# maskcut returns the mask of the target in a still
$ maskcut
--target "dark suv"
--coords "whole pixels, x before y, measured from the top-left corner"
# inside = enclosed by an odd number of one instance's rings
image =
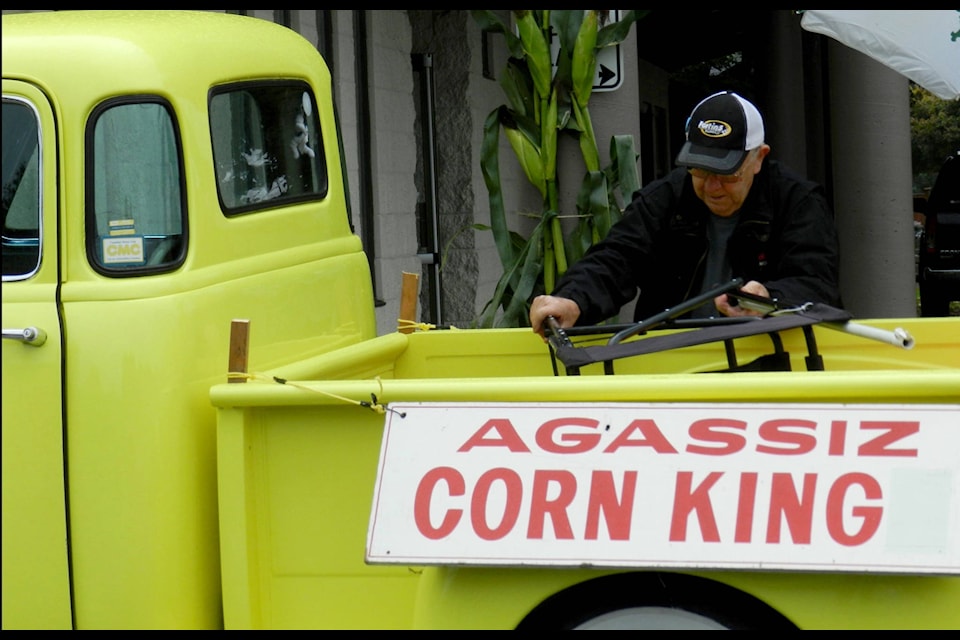
[[[920,241],[917,276],[919,287],[921,316],[949,316],[951,301],[960,301],[960,149],[946,160],[937,177],[926,204],[924,226]]]

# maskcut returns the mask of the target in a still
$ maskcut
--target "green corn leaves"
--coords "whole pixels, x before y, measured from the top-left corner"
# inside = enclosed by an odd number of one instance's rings
[[[550,50],[545,31],[549,31],[549,27],[543,27],[538,22],[532,10],[515,11],[516,21],[521,43],[532,79],[539,96],[545,97],[550,95],[553,74]],[[542,11],[542,20],[549,20],[549,11]]]
[[[506,125],[501,121],[504,133],[523,169],[527,178],[538,190],[542,197],[546,198],[546,187],[544,165],[544,159],[541,154],[545,150],[533,141],[522,131],[518,128],[512,128]]]
[[[581,108],[585,108],[590,98],[596,73],[596,44],[598,33],[598,20],[597,11],[587,11],[576,37],[572,58],[572,67],[571,71],[573,94],[574,99]]]
[[[616,196],[619,188],[622,200],[628,200],[638,182],[632,136],[613,136],[610,147],[610,165],[602,169],[588,105],[596,79],[597,51],[625,40],[634,21],[647,12],[628,11],[617,23],[606,24],[608,12],[593,10],[512,10],[513,29],[507,26],[495,11],[478,10],[470,12],[482,30],[504,34],[510,57],[498,80],[508,103],[493,110],[485,121],[481,157],[481,168],[489,195],[491,226],[503,270],[492,298],[485,305],[476,323],[478,327],[528,326],[529,303],[538,294],[552,292],[558,277],[594,243],[603,238],[622,210]],[[526,239],[509,227],[500,178],[499,143],[501,131],[511,147],[528,181],[540,193],[542,205],[537,224]],[[562,212],[558,199],[557,171],[560,136],[576,138],[584,166],[584,176],[574,211]],[[551,37],[555,39],[551,55]]]
[[[558,95],[555,88],[544,103],[541,121],[542,144],[541,151],[544,178],[551,181],[555,180],[557,163],[558,115]],[[546,195],[542,190],[542,195]]]

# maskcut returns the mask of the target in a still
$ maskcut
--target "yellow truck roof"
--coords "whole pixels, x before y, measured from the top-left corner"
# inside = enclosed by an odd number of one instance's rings
[[[323,64],[316,64],[318,54],[303,37],[288,28],[256,18],[204,11],[135,10],[125,11],[91,11],[28,12],[3,16],[2,65],[4,77],[27,79],[41,77],[57,84],[61,97],[69,87],[72,97],[81,98],[108,93],[121,86],[124,92],[168,90],[186,90],[213,77],[228,81],[282,74],[288,77],[315,77],[320,88],[329,87],[329,75]],[[193,73],[199,63],[203,65],[203,74]],[[302,48],[304,56],[290,55]]]
[[[218,206],[212,171],[214,166],[208,110],[213,91],[225,85],[246,82],[304,81],[315,94],[330,189],[323,201],[301,207],[297,225],[307,225],[310,230],[288,224],[288,232],[303,239],[299,243],[352,235],[345,214],[347,209],[336,132],[329,71],[321,55],[304,37],[290,29],[261,19],[209,11],[103,11],[85,10],[12,14],[3,16],[2,63],[5,96],[13,80],[36,86],[50,102],[56,124],[61,168],[61,197],[71,211],[89,194],[80,181],[84,173],[82,162],[90,143],[83,137],[98,108],[112,98],[156,97],[170,103],[182,141],[186,178],[187,207],[194,212],[215,210]],[[192,215],[190,232],[197,239],[206,232],[212,240],[202,254],[188,256],[188,265],[211,264],[243,256],[245,243],[255,241],[266,251],[286,252],[287,242],[249,222],[245,231],[236,224],[230,233],[242,233],[250,237],[227,239],[226,219],[219,215]],[[85,268],[83,251],[71,250],[64,256],[74,281]],[[78,216],[67,216],[65,225],[82,224]],[[67,233],[78,243],[84,234],[71,230]]]

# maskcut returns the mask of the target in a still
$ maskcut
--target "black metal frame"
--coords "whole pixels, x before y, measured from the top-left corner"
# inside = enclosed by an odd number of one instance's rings
[[[738,290],[743,280],[735,279],[642,321],[623,325],[598,325],[561,329],[554,318],[547,318],[546,331],[555,375],[559,375],[557,360],[564,364],[567,375],[580,375],[581,366],[603,361],[605,375],[614,375],[614,361],[618,359],[700,344],[723,341],[725,347],[729,371],[790,371],[789,355],[784,349],[780,331],[799,327],[803,329],[808,353],[804,361],[808,371],[823,371],[823,360],[819,353],[812,325],[823,322],[842,323],[852,319],[848,312],[821,304],[810,303],[791,309],[783,309],[776,300],[751,298],[753,305],[765,305],[770,310],[763,316],[726,317],[705,319],[677,319],[682,315],[724,293],[735,296],[743,296]],[[773,352],[743,365],[738,363],[734,342],[736,338],[767,334],[773,343]],[[578,346],[571,340],[571,336],[611,335],[606,345]],[[623,342],[627,338],[656,329],[685,329],[693,330]]]

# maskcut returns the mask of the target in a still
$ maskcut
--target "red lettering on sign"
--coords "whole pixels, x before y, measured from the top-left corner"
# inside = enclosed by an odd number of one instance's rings
[[[616,452],[620,447],[631,446],[649,446],[653,448],[659,453],[677,453],[676,449],[671,445],[653,420],[633,420],[604,450],[605,453]],[[643,434],[643,439],[634,440],[630,437],[635,431]]]
[[[628,471],[624,472],[622,496],[617,498],[612,471],[594,471],[592,476],[585,532],[585,540],[597,540],[598,530],[601,510],[603,511],[608,532],[611,540],[628,540],[630,535],[637,471]]]
[[[725,447],[709,447],[691,444],[686,447],[687,452],[707,455],[726,455],[738,452],[743,449],[746,443],[746,439],[741,433],[724,431],[720,429],[724,427],[744,431],[747,426],[746,422],[739,420],[716,418],[714,419],[703,419],[695,421],[689,428],[689,435],[695,439],[706,442],[724,443]]]
[[[439,527],[433,527],[430,518],[431,497],[439,481],[446,481],[450,496],[461,496],[465,494],[465,483],[461,474],[456,470],[449,467],[438,467],[427,472],[418,485],[415,496],[414,507],[414,517],[417,528],[423,536],[434,541],[447,536],[455,529],[462,515],[462,509],[451,509],[447,511]]]
[[[781,525],[785,521],[790,531],[792,542],[796,544],[811,544],[814,500],[818,474],[804,474],[800,491],[789,473],[774,473],[772,477],[766,537],[766,543],[781,544]],[[843,514],[850,488],[855,485],[861,486],[867,499],[879,500],[883,497],[881,487],[873,477],[862,473],[852,473],[839,477],[829,491],[826,508],[827,529],[834,540],[847,546],[859,545],[868,541],[878,531],[883,511],[882,506],[856,506],[852,508],[852,514],[863,519],[861,528],[849,535],[843,527]],[[687,526],[690,515],[695,512],[703,540],[707,542],[719,542],[720,538],[710,494],[714,486],[723,476],[723,472],[711,472],[698,486],[693,487],[693,472],[678,472],[669,539],[673,542],[687,541]],[[740,543],[751,543],[758,481],[758,474],[753,471],[740,474],[734,541]]]
[[[830,420],[828,434],[817,435],[818,421],[797,418],[777,418],[762,422],[756,429],[757,443],[754,450],[758,453],[776,455],[804,455],[826,446],[828,456],[845,456],[848,425],[846,420]],[[572,416],[548,420],[537,427],[534,437],[537,447],[544,452],[560,454],[579,454],[591,452],[599,446],[604,436],[599,430],[600,422],[592,418]],[[747,447],[752,425],[742,420],[715,417],[695,420],[688,427],[689,442],[684,449],[689,453],[712,456],[731,455],[742,451]],[[915,421],[861,421],[858,426],[861,433],[871,430],[884,430],[881,434],[859,445],[857,452],[858,456],[917,457],[917,448],[892,448],[893,444],[919,432],[920,424]],[[679,453],[653,419],[634,419],[617,433],[615,425],[607,425],[605,430],[616,434],[604,449],[603,453],[616,453],[625,447],[647,447],[660,454],[674,454]],[[528,453],[532,451],[509,419],[494,418],[487,421],[460,446],[457,452],[469,452],[479,447],[499,448],[516,453]]]
[[[566,510],[575,496],[577,489],[576,477],[568,471],[556,470],[537,470],[534,475],[530,516],[527,532],[527,539],[543,539],[545,518],[549,514],[552,521],[556,539],[573,539],[573,533]],[[559,484],[559,493],[555,499],[551,500],[547,499],[548,490],[551,483]]]
[[[478,480],[471,498],[471,522],[474,530],[481,539],[488,540],[497,540],[502,538],[510,532],[518,520],[523,490],[521,477],[514,471],[506,468],[496,468],[485,472]],[[497,481],[501,481],[505,485],[506,497],[502,516],[498,525],[492,528],[487,525],[487,510],[489,494],[492,484]]]
[[[490,541],[502,539],[514,529],[521,514],[523,487],[522,478],[512,469],[496,468],[485,472],[479,477],[470,497],[470,520],[473,531],[481,539]],[[618,494],[611,471],[593,471],[587,506],[584,539],[594,540],[598,538],[601,519],[605,524],[611,540],[628,540],[630,536],[637,471],[626,471],[623,476],[622,491]],[[567,470],[539,470],[534,473],[527,533],[528,539],[543,539],[546,519],[549,515],[556,539],[574,539],[568,509],[578,490],[577,476]],[[458,508],[447,509],[439,526],[433,527],[430,516],[432,498],[440,491],[439,484],[446,483],[448,497],[463,497],[466,493],[465,480],[458,471],[449,467],[438,467],[427,472],[419,482],[414,499],[414,521],[419,532],[428,539],[437,540],[450,535],[461,522],[463,510]],[[491,491],[501,482],[505,491],[502,512],[489,513]],[[559,493],[553,499],[548,499],[551,485],[559,487]],[[492,526],[488,519],[498,519]]]
[[[835,481],[828,494],[826,516],[826,522],[829,534],[837,542],[846,546],[853,546],[865,543],[876,533],[880,525],[883,510],[882,506],[857,506],[852,508],[851,514],[862,519],[861,528],[853,534],[847,534],[843,524],[844,503],[849,490],[855,484],[863,488],[864,495],[867,499],[878,500],[882,498],[882,489],[876,479],[864,473],[849,473],[840,477]]]
[[[529,448],[523,442],[512,423],[507,419],[490,419],[482,426],[459,448],[457,452],[467,452],[478,446],[495,447],[505,447],[513,452],[530,452]],[[494,430],[500,437],[487,439],[487,434]]]
[[[770,443],[781,443],[788,446],[770,446],[763,444],[759,444],[756,450],[761,453],[766,453],[786,455],[795,455],[808,453],[816,448],[817,440],[815,434],[792,431],[791,428],[808,429],[812,431],[817,428],[817,423],[809,420],[789,419],[779,419],[763,422],[759,429],[759,434],[762,439]]]
[[[885,447],[919,431],[919,422],[912,422],[863,421],[860,429],[886,429],[887,433],[880,435],[869,441],[862,444],[857,453],[862,456],[916,457],[918,454],[917,449],[889,449]]]
[[[560,434],[559,439],[567,444],[562,444],[555,439],[555,432],[566,426],[578,426],[596,430],[598,426],[598,421],[592,419],[576,418],[564,418],[546,421],[536,432],[536,442],[542,450],[552,453],[582,453],[592,450],[597,444],[602,436],[598,433],[588,433],[566,432]]]
[[[804,474],[802,498],[798,497],[791,473],[774,473],[772,478],[771,499],[767,530],[766,543],[779,543],[781,530],[781,515],[785,518],[790,529],[793,541],[800,544],[809,544],[811,539],[813,502],[816,482],[816,474]]]
[[[476,537],[489,541],[500,540],[514,531],[521,516],[527,516],[526,538],[533,540],[543,540],[548,517],[557,540],[571,540],[576,536],[570,519],[585,514],[583,540],[598,540],[602,521],[611,540],[630,540],[638,473],[631,470],[623,473],[619,492],[612,471],[598,470],[592,471],[585,510],[569,511],[580,488],[576,474],[566,470],[536,470],[533,475],[529,513],[522,513],[524,488],[521,476],[511,468],[495,468],[482,473],[469,494],[470,525]],[[826,497],[825,517],[828,534],[836,542],[848,547],[865,544],[877,533],[883,516],[883,506],[854,503],[858,494],[866,500],[879,501],[884,497],[879,481],[864,473],[848,473],[836,479]],[[782,544],[782,523],[789,527],[791,543],[811,544],[814,501],[818,477],[816,473],[803,474],[802,482],[788,473],[773,473],[771,479],[765,543]],[[710,493],[725,476],[724,472],[710,472],[695,486],[692,471],[682,471],[677,474],[669,535],[670,542],[687,542],[689,521],[694,515],[703,542],[720,542],[721,538]],[[437,467],[427,472],[416,487],[413,514],[417,529],[426,539],[437,540],[451,535],[464,520],[462,508],[447,508],[438,526],[434,526],[430,518],[433,499],[443,493],[442,484],[446,484],[446,497],[462,499],[468,492],[464,478],[458,470],[448,467]],[[740,473],[733,537],[735,543],[752,543],[759,479],[757,472]],[[844,525],[844,513],[860,519],[859,527],[849,533]],[[717,489],[724,505],[731,495],[730,488]],[[491,501],[491,492],[502,489],[503,496]]]
[[[752,530],[758,474],[754,472],[747,472],[741,474],[734,542],[747,543],[752,540]]]
[[[828,454],[831,456],[842,456],[845,451],[845,441],[847,422],[843,420],[836,420],[831,422],[831,427]]]
[[[722,472],[712,472],[707,477],[696,489],[691,490],[692,484],[692,472],[684,471],[677,474],[673,512],[671,519],[670,536],[670,541],[686,541],[687,520],[691,512],[696,511],[704,542],[719,542],[720,539],[709,495],[709,490],[723,474]]]

